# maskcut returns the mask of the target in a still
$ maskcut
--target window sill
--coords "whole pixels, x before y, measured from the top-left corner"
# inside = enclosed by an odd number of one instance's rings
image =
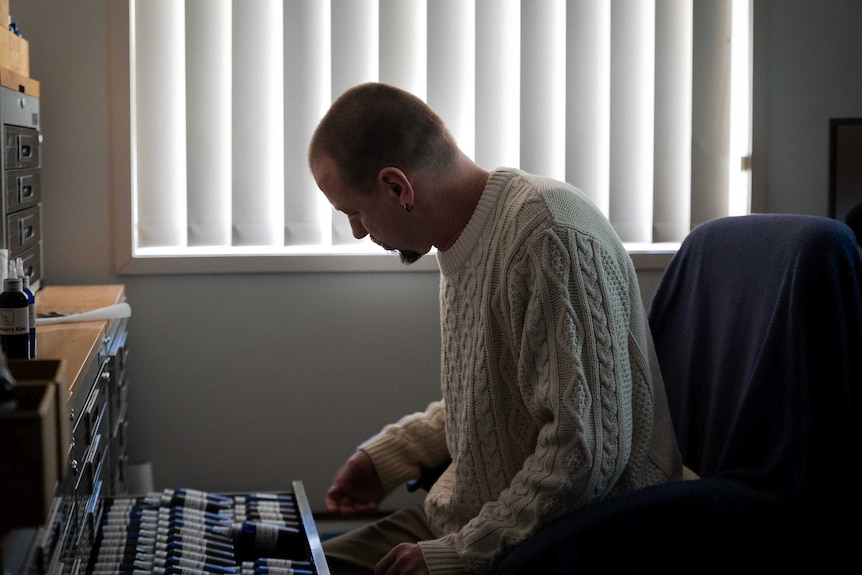
[[[117,274],[124,275],[270,273],[388,272],[439,272],[436,255],[432,252],[411,265],[402,264],[397,255],[386,253],[294,253],[273,252],[269,253],[239,253],[232,255],[199,253],[175,255],[154,253],[132,257],[117,267]],[[637,271],[663,270],[677,250],[678,244],[626,245]]]
[[[637,271],[663,271],[666,267],[679,248],[680,242],[670,242],[668,243],[644,244],[626,244],[626,247]]]

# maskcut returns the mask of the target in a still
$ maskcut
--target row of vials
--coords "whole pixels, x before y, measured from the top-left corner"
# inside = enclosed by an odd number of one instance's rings
[[[151,493],[141,498],[117,498],[107,503],[86,572],[90,575],[142,575],[149,574],[182,575],[316,575],[314,564],[309,560],[308,547],[294,495],[260,493],[230,496],[188,489],[177,489]]]

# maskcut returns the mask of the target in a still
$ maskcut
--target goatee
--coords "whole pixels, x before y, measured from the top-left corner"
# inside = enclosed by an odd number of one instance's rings
[[[403,250],[392,247],[382,242],[371,236],[372,241],[387,251],[392,252],[396,252],[399,256],[402,263],[406,265],[414,263],[422,257],[421,253],[411,250]]]

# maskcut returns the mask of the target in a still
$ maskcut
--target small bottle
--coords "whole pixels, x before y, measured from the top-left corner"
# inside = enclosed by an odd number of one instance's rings
[[[179,507],[216,513],[224,511],[232,506],[232,500],[228,497],[197,490],[183,488],[181,489],[165,489],[162,493],[154,492],[147,495],[145,500],[146,504],[158,505],[165,507]]]
[[[259,558],[254,561],[243,562],[241,566],[243,574],[248,573],[252,575],[274,575],[278,573],[288,573],[294,575],[313,575],[316,573],[311,562],[303,560],[298,560],[271,558]]]
[[[255,522],[247,520],[235,523],[232,530],[238,553],[241,557],[259,557],[264,554],[270,557],[293,559],[305,556],[306,541],[299,529],[294,527]]]
[[[17,277],[6,277],[3,282],[3,291],[0,295],[0,346],[8,359],[28,359],[30,354],[29,327],[29,301],[23,290],[23,281]]]

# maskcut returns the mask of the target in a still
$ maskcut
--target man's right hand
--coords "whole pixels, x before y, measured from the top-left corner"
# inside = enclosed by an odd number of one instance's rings
[[[370,457],[364,451],[358,450],[347,461],[341,469],[337,472],[325,498],[326,509],[330,513],[351,517],[376,512],[380,503],[384,497],[383,486]]]

